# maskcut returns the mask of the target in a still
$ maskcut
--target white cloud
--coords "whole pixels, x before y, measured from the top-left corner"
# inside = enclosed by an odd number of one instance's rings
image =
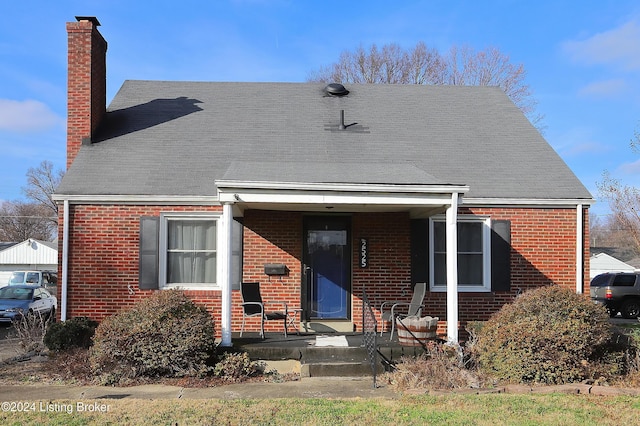
[[[640,160],[636,160],[636,161],[629,163],[625,163],[619,166],[617,170],[623,174],[628,175],[636,175],[640,174]]]
[[[590,65],[597,64],[610,65],[615,66],[627,71],[640,70],[640,25],[634,19],[616,28],[596,34],[584,40],[578,41],[568,41],[563,44],[564,51],[570,56],[572,60]]]
[[[606,97],[610,97],[628,93],[628,84],[622,79],[610,79],[608,80],[596,81],[589,84],[580,89],[579,94],[585,96]]]
[[[565,148],[562,152],[564,156],[574,156],[594,154],[600,154],[609,150],[609,147],[600,143],[594,142],[585,142],[581,143],[577,143]]]
[[[593,154],[601,154],[610,151],[610,146],[597,140],[594,134],[595,130],[587,126],[574,126],[557,135],[550,135],[548,140],[556,151],[560,153],[562,157],[572,157]]]
[[[0,99],[0,130],[6,130],[14,132],[37,132],[49,129],[63,122],[64,119],[55,114],[47,105],[41,102],[33,100],[18,101],[7,99]]]

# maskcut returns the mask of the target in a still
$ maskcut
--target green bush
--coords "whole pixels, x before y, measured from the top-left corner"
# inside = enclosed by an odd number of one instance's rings
[[[152,296],[139,302],[132,308],[106,318],[97,328],[90,354],[90,360],[93,371],[101,380],[103,384],[114,384],[141,377],[193,377],[202,376],[210,372],[209,362],[215,352],[214,329],[212,318],[204,307],[195,305],[182,291],[176,290],[156,291]]]
[[[583,381],[603,372],[602,364],[607,358],[603,352],[612,335],[607,312],[603,307],[595,304],[586,297],[557,286],[548,286],[529,291],[518,297],[513,303],[505,305],[501,310],[490,318],[478,332],[478,338],[474,349],[481,368],[498,379],[512,382],[529,383],[559,384]]]
[[[47,329],[44,339],[44,343],[50,351],[65,351],[75,348],[90,348],[97,324],[99,323],[86,317],[77,317],[61,322],[51,323]]]

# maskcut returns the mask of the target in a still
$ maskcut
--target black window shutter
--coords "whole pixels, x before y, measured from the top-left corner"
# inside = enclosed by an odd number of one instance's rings
[[[139,251],[139,288],[147,290],[159,288],[159,223],[159,217],[143,216],[140,220]]]
[[[411,276],[412,284],[422,282],[429,283],[429,219],[413,219],[411,222],[411,234],[410,238],[411,256]]]
[[[511,222],[507,220],[492,220],[491,243],[491,291],[509,291],[511,287],[511,229]]]

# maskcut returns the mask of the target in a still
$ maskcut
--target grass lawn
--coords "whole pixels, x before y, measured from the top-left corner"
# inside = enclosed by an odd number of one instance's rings
[[[9,412],[3,409],[0,418],[3,425],[43,424],[54,425],[91,425],[112,424],[127,425],[215,425],[219,424],[242,425],[405,425],[430,424],[465,425],[604,425],[637,424],[640,417],[640,397],[617,396],[613,397],[557,394],[543,395],[513,395],[509,394],[453,395],[442,396],[408,396],[397,400],[375,399],[351,399],[339,400],[317,399],[229,400],[138,400],[134,399],[81,401],[90,406],[97,403],[107,412],[78,412],[78,401],[36,401],[33,412]]]

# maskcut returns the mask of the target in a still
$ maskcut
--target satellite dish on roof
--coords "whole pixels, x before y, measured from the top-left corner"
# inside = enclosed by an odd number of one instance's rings
[[[331,83],[326,86],[324,90],[328,95],[335,96],[344,96],[348,94],[349,94],[349,90],[346,89],[343,84],[337,83]]]

